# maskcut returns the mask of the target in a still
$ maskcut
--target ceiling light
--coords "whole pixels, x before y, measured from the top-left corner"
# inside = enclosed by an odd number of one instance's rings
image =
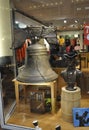
[[[46,5],[42,4],[42,8],[43,7]]]
[[[67,23],[67,20],[64,20],[64,23]]]
[[[85,7],[85,10],[88,10],[89,8],[89,7]]]
[[[60,5],[63,4],[62,0],[61,2],[60,0]]]
[[[46,5],[47,6],[49,6],[48,2]]]
[[[74,34],[74,37],[77,38],[78,36],[78,34]]]
[[[34,5],[33,8],[36,8],[36,5]]]
[[[28,26],[22,23],[19,23],[18,26],[20,28],[26,28]]]
[[[18,24],[19,22],[20,21],[15,21],[15,24]]]
[[[55,1],[55,5],[58,5],[57,1],[56,3]]]
[[[75,19],[75,23],[78,23],[77,19],[76,21]]]
[[[80,11],[81,9],[82,8],[77,8],[77,11]]]
[[[53,3],[50,4],[53,5]]]

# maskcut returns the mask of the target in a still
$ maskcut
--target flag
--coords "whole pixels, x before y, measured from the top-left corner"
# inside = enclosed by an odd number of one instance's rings
[[[85,45],[89,45],[89,24],[88,24],[84,26],[84,43]]]

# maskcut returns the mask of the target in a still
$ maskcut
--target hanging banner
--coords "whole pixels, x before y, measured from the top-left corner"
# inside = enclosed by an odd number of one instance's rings
[[[84,43],[85,45],[89,45],[89,24],[88,24],[84,26]]]

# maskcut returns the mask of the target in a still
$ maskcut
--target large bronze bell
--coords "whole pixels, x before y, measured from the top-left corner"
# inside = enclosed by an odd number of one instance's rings
[[[25,63],[23,70],[18,74],[17,79],[19,81],[27,83],[32,83],[47,82],[52,81],[56,79],[57,79],[58,75],[53,71],[49,62],[49,60],[46,47],[44,44],[35,43],[37,44],[33,44],[29,46],[26,50],[26,54]]]

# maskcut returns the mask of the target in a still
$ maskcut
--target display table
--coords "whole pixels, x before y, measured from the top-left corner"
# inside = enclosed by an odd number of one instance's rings
[[[50,87],[51,91],[51,105],[52,107],[51,112],[53,115],[56,111],[56,92],[57,92],[56,88],[57,84],[56,85],[56,80],[50,82],[36,83],[25,83],[18,81],[15,79],[13,81],[15,84],[15,93],[17,106],[18,108],[19,104],[19,90],[20,86],[23,86],[24,94],[24,98],[26,101],[26,86],[31,86],[29,85],[37,87],[40,86],[45,86]]]

